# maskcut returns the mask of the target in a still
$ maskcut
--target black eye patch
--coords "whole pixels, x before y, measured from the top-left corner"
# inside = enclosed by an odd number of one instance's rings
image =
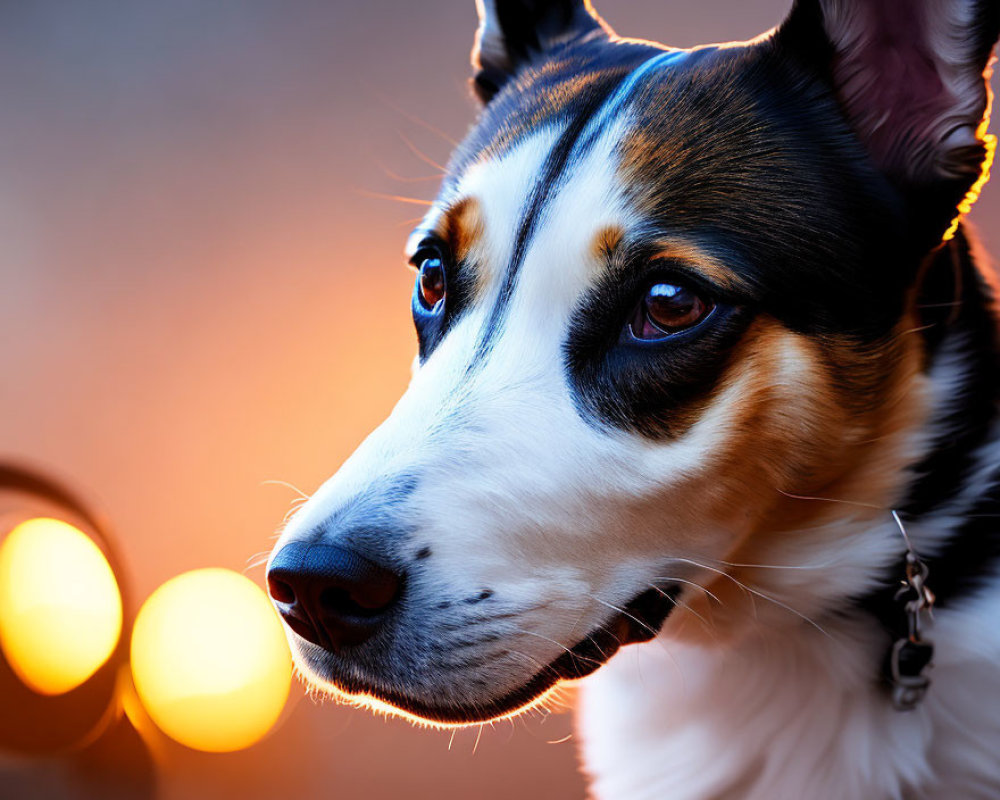
[[[668,262],[643,263],[641,254],[610,267],[600,282],[586,296],[573,313],[570,330],[564,349],[566,368],[578,412],[596,424],[637,432],[654,439],[679,435],[685,426],[683,413],[714,389],[729,360],[730,352],[754,316],[749,302],[700,278],[690,269]],[[682,281],[713,299],[716,308],[702,323],[656,342],[643,342],[621,335],[630,313],[647,286],[659,280]]]

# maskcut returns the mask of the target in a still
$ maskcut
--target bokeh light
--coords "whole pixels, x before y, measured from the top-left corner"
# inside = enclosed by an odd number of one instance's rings
[[[288,698],[292,674],[291,655],[276,612],[262,590],[244,576],[225,569],[211,568],[187,572],[166,582],[147,599],[136,618],[131,645],[131,664],[136,691],[148,715],[165,734],[191,748],[220,753],[245,748],[262,738],[276,722]]]
[[[19,524],[0,545],[0,646],[11,668],[25,684],[38,693],[49,695],[63,694],[84,683],[107,661],[117,645],[122,630],[122,599],[113,571],[99,547],[81,531],[66,522],[49,518],[35,518]]]

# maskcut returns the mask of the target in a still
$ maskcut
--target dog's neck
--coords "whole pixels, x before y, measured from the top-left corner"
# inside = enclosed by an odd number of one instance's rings
[[[927,368],[941,400],[931,422],[931,443],[927,453],[912,469],[913,478],[898,510],[903,520],[914,522],[914,528],[922,532],[916,544],[930,575],[928,583],[940,608],[952,608],[974,593],[1000,565],[1000,480],[1000,412],[1000,350],[993,292],[976,260],[967,233],[960,228],[953,239],[935,253],[926,268],[918,301],[928,356]],[[900,557],[874,589],[859,600],[859,605],[874,616],[893,638],[902,635],[908,625],[896,595],[906,571],[904,540],[900,538]]]

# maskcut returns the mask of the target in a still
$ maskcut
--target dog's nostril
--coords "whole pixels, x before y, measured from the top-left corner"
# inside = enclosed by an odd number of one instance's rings
[[[347,590],[339,588],[329,588],[322,591],[319,598],[320,605],[326,614],[348,617],[364,617],[375,616],[381,613],[381,608],[372,609],[366,608],[355,601]]]
[[[294,632],[303,638],[314,643],[318,644],[316,629],[306,621],[290,614],[283,614],[284,621]]]
[[[294,603],[296,599],[294,591],[286,582],[280,580],[270,575],[267,580],[269,593],[273,600],[280,603]]]

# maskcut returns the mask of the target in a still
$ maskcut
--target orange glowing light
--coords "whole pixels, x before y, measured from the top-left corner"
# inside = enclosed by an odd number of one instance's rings
[[[986,107],[983,118],[977,128],[976,136],[984,145],[986,152],[979,177],[965,195],[958,207],[958,212],[942,239],[946,242],[953,238],[963,217],[970,212],[979,195],[989,180],[997,146],[997,137],[988,132],[993,102],[993,95],[990,85],[990,81],[993,73],[991,60],[984,71],[983,78],[986,84]]]
[[[211,752],[226,752],[245,748],[261,739],[275,724],[286,702],[291,684],[292,660],[280,622],[264,592],[246,577],[225,569],[209,568],[185,573],[164,583],[147,599],[137,616],[131,644],[131,666],[136,692],[150,718],[166,735],[190,747]]]
[[[967,192],[958,207],[958,213],[951,223],[943,238],[944,241],[948,241],[954,236],[963,217],[971,211],[983,188],[989,182],[997,145],[997,138],[994,134],[986,134],[987,117],[977,134],[982,141],[986,149],[986,154],[984,159],[980,176]]]
[[[112,569],[99,547],[85,534],[66,522],[48,518],[35,518],[19,524],[0,546],[0,646],[11,668],[26,685],[40,694],[55,695],[66,693],[85,682],[108,660],[118,643],[122,626],[122,599]]]

